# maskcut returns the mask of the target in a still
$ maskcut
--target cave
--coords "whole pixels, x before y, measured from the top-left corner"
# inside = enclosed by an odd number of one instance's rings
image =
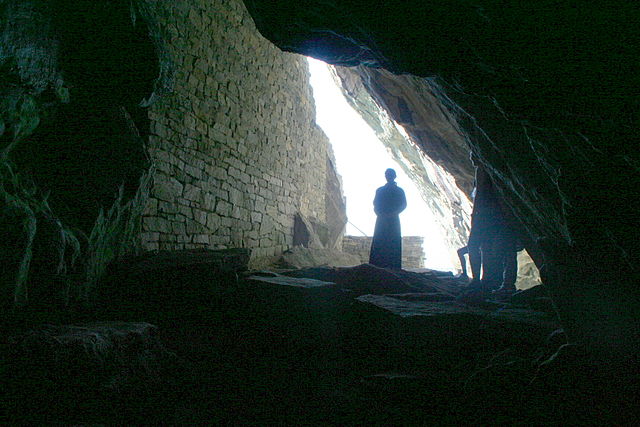
[[[222,0],[183,2],[141,0],[77,1],[4,0],[0,2],[0,168],[3,337],[0,346],[3,412],[8,423],[236,424],[490,424],[632,424],[637,411],[638,382],[640,250],[635,227],[640,209],[640,159],[636,127],[640,115],[637,11],[633,3],[576,6],[547,1],[521,3],[397,0],[381,2],[347,1]],[[474,162],[488,174],[542,284],[504,299],[459,300],[466,283],[442,271],[391,271],[362,263],[344,250],[345,200],[330,141],[317,124],[306,56],[329,63],[347,101],[400,159],[435,209],[446,214],[452,246],[462,246],[469,231],[468,209],[474,184]],[[424,157],[444,171],[463,198],[434,183],[446,180],[421,162]]]

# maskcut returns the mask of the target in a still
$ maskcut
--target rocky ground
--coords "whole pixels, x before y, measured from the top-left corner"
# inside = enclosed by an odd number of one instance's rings
[[[240,251],[163,253],[132,259],[114,266],[103,284],[100,309],[88,321],[71,326],[36,325],[15,329],[2,345],[3,410],[11,423],[204,424],[226,423],[239,424],[484,424],[505,423],[584,424],[595,420],[626,421],[624,390],[608,390],[577,347],[568,344],[541,286],[502,301],[492,298],[458,299],[466,284],[450,275],[429,270],[393,272],[368,265],[344,268],[324,267],[289,270],[246,271],[247,252]]]

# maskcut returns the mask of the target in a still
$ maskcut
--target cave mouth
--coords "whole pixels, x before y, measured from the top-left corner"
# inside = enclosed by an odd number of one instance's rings
[[[466,244],[470,229],[472,202],[469,196],[470,190],[465,187],[469,180],[461,172],[466,167],[450,159],[442,165],[423,146],[447,144],[467,161],[470,150],[458,137],[466,132],[453,123],[452,129],[460,134],[456,137],[441,131],[452,124],[450,119],[437,113],[430,117],[422,105],[412,106],[402,102],[405,96],[407,100],[425,98],[441,111],[447,110],[439,100],[424,90],[423,84],[430,89],[428,80],[415,85],[401,81],[404,92],[397,101],[403,113],[398,123],[398,117],[388,110],[388,105],[376,99],[367,90],[358,92],[353,80],[361,70],[352,72],[350,68],[331,65],[307,56],[316,114],[316,123],[324,132],[332,145],[337,171],[341,176],[347,214],[346,236],[372,236],[375,223],[372,201],[377,187],[385,183],[381,173],[388,167],[394,168],[398,174],[397,182],[406,192],[409,207],[401,214],[402,235],[412,240],[414,235],[422,239],[423,260],[421,267],[458,274],[462,271],[457,251]],[[516,283],[517,289],[527,289],[541,284],[540,273],[529,253],[524,249],[518,253],[518,273]],[[411,131],[403,127],[406,122],[412,127]],[[413,92],[417,86],[423,91]],[[429,122],[436,125],[431,130]],[[416,133],[421,140],[414,140]],[[410,75],[407,79],[419,79]]]
[[[314,58],[308,58],[310,78],[316,109],[316,121],[330,140],[335,157],[337,171],[341,176],[346,202],[348,221],[345,234],[349,236],[372,236],[375,224],[375,215],[371,206],[376,187],[384,184],[383,171],[390,166],[398,173],[397,182],[407,195],[408,205],[401,218],[403,236],[417,236],[423,238],[424,268],[459,273],[460,269],[456,254],[457,249],[446,236],[453,236],[461,240],[466,239],[453,226],[453,218],[447,216],[448,207],[430,205],[424,198],[425,190],[420,188],[424,183],[404,171],[413,167],[407,158],[394,158],[390,149],[377,136],[375,131],[347,101],[336,81],[337,77],[332,66]],[[456,186],[447,172],[427,157],[423,156],[434,175],[445,177],[446,182],[434,178],[435,184],[445,184],[437,189],[441,192],[454,192],[457,199],[465,201],[462,205],[467,229],[471,206],[466,195]],[[412,143],[399,124],[388,118],[404,137],[406,145]]]

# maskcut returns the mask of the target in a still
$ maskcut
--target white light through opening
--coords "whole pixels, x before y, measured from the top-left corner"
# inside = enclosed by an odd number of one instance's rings
[[[316,122],[326,134],[331,142],[335,156],[337,169],[342,178],[349,222],[346,235],[362,235],[360,230],[369,236],[373,235],[375,220],[372,202],[377,188],[385,184],[384,171],[390,167],[396,170],[398,176],[396,182],[406,192],[408,207],[400,216],[403,236],[420,236],[424,237],[425,267],[442,271],[457,271],[459,267],[454,261],[456,248],[449,248],[433,214],[422,198],[414,182],[405,174],[400,165],[395,162],[383,144],[376,136],[372,129],[348,103],[334,81],[328,65],[309,57],[310,79],[316,105]]]

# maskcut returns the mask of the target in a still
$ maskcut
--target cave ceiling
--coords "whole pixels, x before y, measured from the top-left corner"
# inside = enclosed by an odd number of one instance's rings
[[[348,1],[300,2],[247,0],[246,5],[262,33],[282,49],[312,56],[337,65],[364,65],[436,79],[469,136],[470,148],[487,168],[513,209],[535,237],[562,236],[566,244],[573,245],[583,231],[576,229],[599,216],[615,222],[609,207],[623,208],[619,200],[637,194],[626,178],[614,177],[605,171],[616,170],[638,182],[639,161],[636,128],[638,116],[638,30],[632,17],[638,15],[636,8],[626,3],[575,7],[568,4],[546,1],[530,3],[439,1],[386,1],[382,2]],[[595,187],[589,184],[595,178],[599,181]]]

